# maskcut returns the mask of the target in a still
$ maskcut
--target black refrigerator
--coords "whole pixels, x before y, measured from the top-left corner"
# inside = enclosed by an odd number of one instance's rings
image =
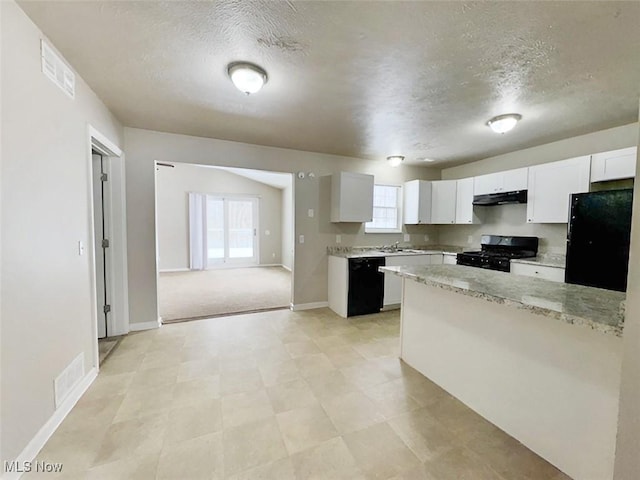
[[[633,193],[633,189],[622,189],[587,193],[573,194],[571,200],[570,222],[568,228],[565,282],[618,291],[626,291],[629,254]]]

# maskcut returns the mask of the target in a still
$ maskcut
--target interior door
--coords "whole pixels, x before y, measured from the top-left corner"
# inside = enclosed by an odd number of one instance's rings
[[[258,260],[257,235],[258,203],[257,198],[230,198],[211,195],[207,195],[207,212],[206,216],[207,228],[207,254],[208,266],[213,267],[225,264],[255,264]]]
[[[94,226],[94,234],[95,242],[94,247],[97,302],[97,324],[98,338],[104,338],[108,336],[108,322],[110,310],[109,302],[107,257],[108,253],[108,217],[105,213],[106,196],[109,190],[105,186],[108,176],[106,169],[106,161],[100,154],[92,153],[92,162],[93,192]]]

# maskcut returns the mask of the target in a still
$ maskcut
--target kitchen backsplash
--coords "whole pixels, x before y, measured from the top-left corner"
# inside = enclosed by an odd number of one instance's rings
[[[485,207],[475,207],[474,209],[482,223],[475,225],[441,225],[438,232],[438,240],[440,244],[476,247],[480,246],[480,239],[483,234],[525,236],[536,236],[540,238],[539,251],[544,253],[561,254],[566,253],[566,244],[567,224],[530,224],[526,222],[526,204],[515,204]],[[471,236],[472,242],[467,242]]]

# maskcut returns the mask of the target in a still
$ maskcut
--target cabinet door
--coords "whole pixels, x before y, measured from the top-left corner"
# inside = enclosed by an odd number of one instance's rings
[[[386,306],[400,304],[402,299],[402,278],[394,274],[385,273],[384,296],[383,305]],[[385,266],[427,265],[430,263],[430,255],[427,254],[423,255],[391,256],[386,257]]]
[[[581,193],[589,191],[590,161],[590,155],[561,161],[529,167],[527,215],[527,223],[567,223],[569,218],[570,198],[571,193]]]
[[[457,263],[457,259],[456,255],[452,254],[444,254],[443,257],[443,264],[448,265],[456,265]]]
[[[404,193],[403,216],[404,224],[426,224],[431,223],[431,196],[432,182],[420,180],[414,180],[404,183]]]
[[[451,224],[455,223],[456,209],[456,180],[447,180],[443,181],[436,181],[432,182],[432,199],[431,224]]]
[[[600,153],[592,155],[591,166],[591,182],[595,182],[631,178],[635,178],[637,154],[637,147],[631,147],[629,148]]]
[[[429,254],[429,264],[432,265],[442,265],[443,263],[443,254]]]
[[[511,273],[513,274],[533,277],[558,282],[564,282],[565,274],[565,269],[560,267],[554,267],[539,265],[512,263],[511,266]]]
[[[528,168],[521,168],[503,172],[504,177],[503,180],[503,191],[510,192],[524,190],[528,189]]]
[[[342,317],[347,318],[348,291],[348,259],[340,257],[330,256],[328,258],[328,298],[329,308]]]
[[[456,203],[455,224],[468,224],[477,223],[473,208],[474,186],[474,177],[457,180],[456,189]]]
[[[474,195],[481,195],[495,193],[499,192],[503,186],[503,172],[497,173],[478,176],[474,178]]]
[[[349,172],[341,172],[332,175],[331,198],[331,222],[354,222],[361,223],[371,221],[373,214],[373,201],[374,179],[373,175],[362,174]]]

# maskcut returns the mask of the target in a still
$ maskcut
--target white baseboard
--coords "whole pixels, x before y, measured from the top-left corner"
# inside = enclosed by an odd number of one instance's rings
[[[162,320],[160,316],[157,321],[145,322],[135,323],[131,323],[129,327],[129,331],[141,331],[159,328],[162,326]]]
[[[160,273],[166,273],[183,272],[187,272],[191,270],[188,268],[175,268],[173,269],[161,269],[157,271]]]
[[[43,447],[92,383],[97,376],[97,369],[94,367],[84,376],[70,392],[67,397],[55,411],[49,419],[26,446],[16,459],[17,465],[22,467],[28,462],[32,462]],[[14,480],[18,479],[22,476],[23,472],[6,472],[1,476],[2,480]]]
[[[316,302],[301,304],[290,304],[290,309],[293,311],[298,311],[314,309],[329,307],[327,306],[329,305],[327,301],[324,302]]]

